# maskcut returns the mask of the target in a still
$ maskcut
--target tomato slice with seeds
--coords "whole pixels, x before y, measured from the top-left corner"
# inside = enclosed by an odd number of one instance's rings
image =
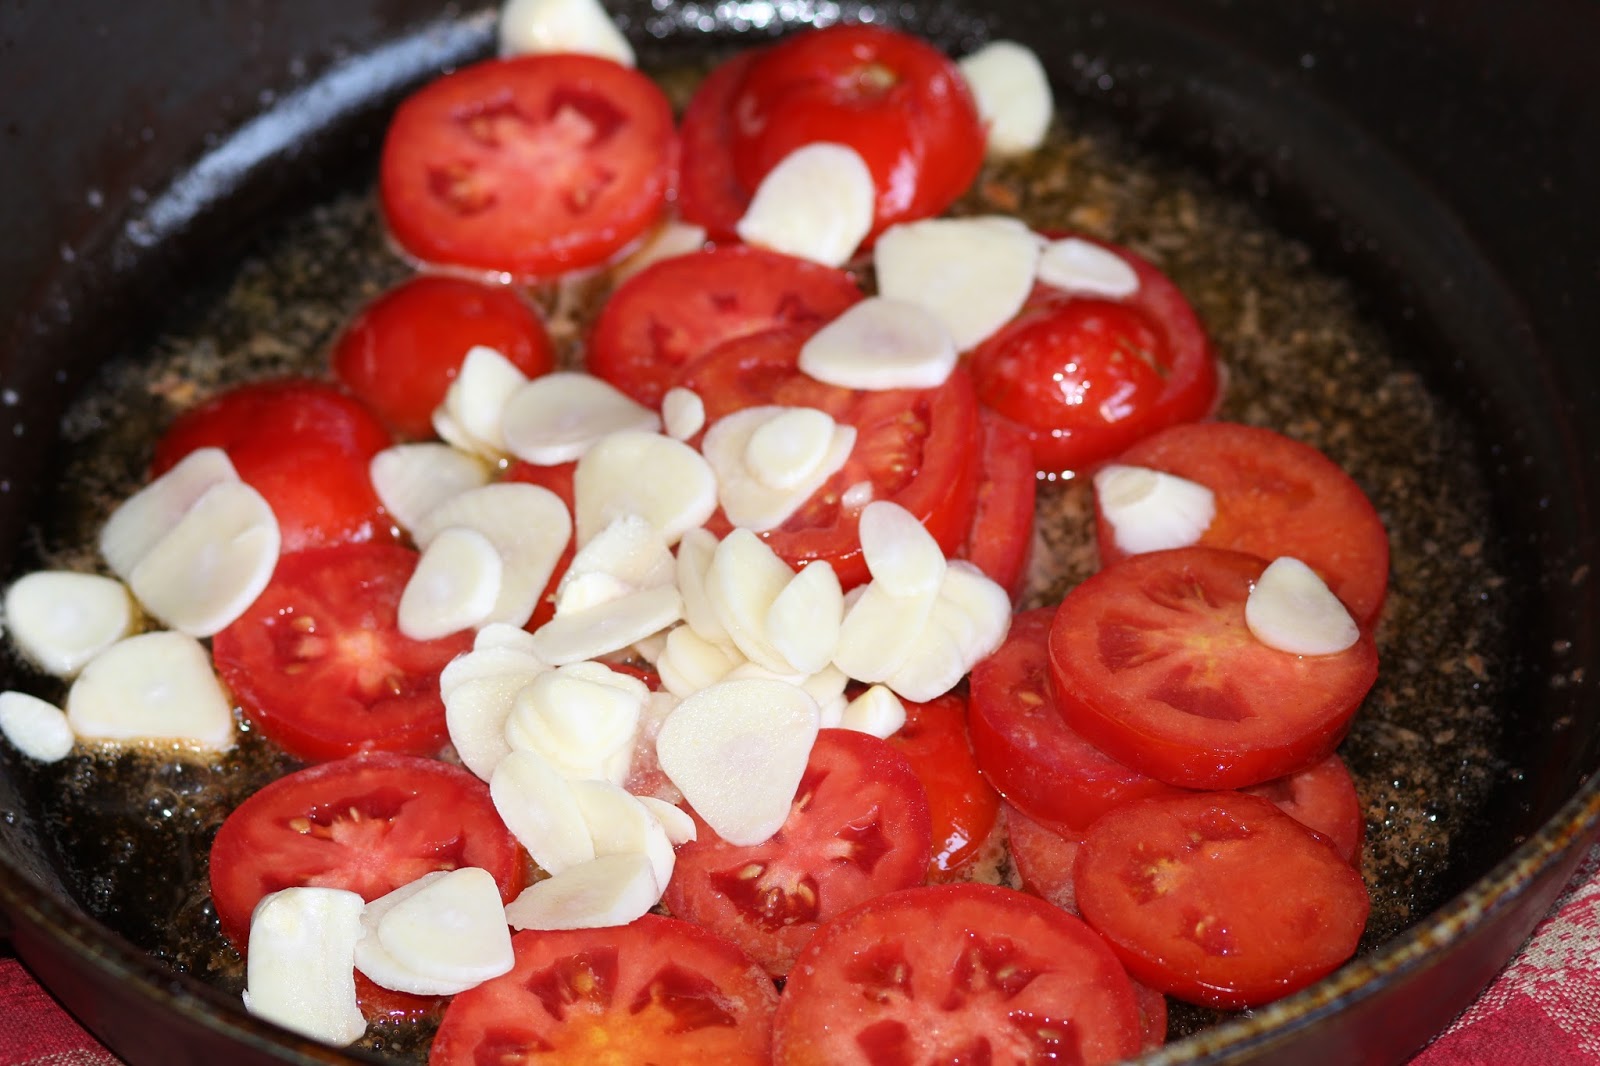
[[[825,925],[801,955],[788,980],[775,1022],[773,1060],[779,1066],[868,1063],[878,1066],[910,1066],[915,1063],[1110,1063],[1136,1056],[1142,1045],[1141,1017],[1130,978],[1105,943],[1082,921],[1026,894],[994,886],[964,883],[914,888],[876,898]]]
[[[520,932],[511,939],[516,963],[511,971],[454,997],[428,1053],[429,1066],[483,1066],[490,1063],[561,1063],[584,1062],[647,1063],[692,1062],[761,1066],[769,1061],[772,1017],[779,997],[768,975],[731,943],[687,922],[647,914],[626,926],[602,929]]]
[[[971,674],[969,721],[974,753],[983,772],[1008,802],[1049,828],[1075,838],[1104,811],[1129,800],[1172,791],[1170,786],[1109,757],[1065,721],[1057,709],[1051,681],[1048,644],[1055,608],[1039,608],[1015,615],[1003,646],[975,666]]]
[[[261,897],[284,888],[308,886],[348,889],[370,901],[433,871],[479,866],[493,875],[503,900],[510,903],[525,885],[527,857],[499,819],[486,784],[462,768],[419,757],[372,752],[322,764],[278,778],[247,798],[223,821],[211,848],[210,871],[212,897],[223,933],[242,952],[246,949],[252,911]]]
[[[1104,815],[1087,833],[1074,866],[1077,901],[1084,918],[1106,939],[1136,978],[1185,1001],[1226,1008],[1259,1005],[1299,990],[1326,975],[1353,955],[1369,912],[1369,898],[1361,876],[1318,836],[1260,796],[1225,792],[1152,798],[1128,805]]]
[[[398,545],[367,543],[301,552],[281,557],[269,585],[247,611],[213,638],[213,661],[252,725],[293,755],[309,761],[332,759],[367,749],[423,755],[437,753],[448,739],[438,675],[452,658],[472,648],[470,630],[425,642],[406,637],[398,629],[398,602],[420,556]]]
[[[287,379],[246,384],[229,390],[179,416],[156,443],[150,474],[158,477],[190,453],[204,447],[222,448],[242,479],[263,494],[278,521],[284,553],[391,536],[392,525],[370,482],[370,458],[392,442],[387,428],[368,408],[333,385],[305,380]]]
[[[692,810],[698,837],[682,846],[663,901],[671,912],[730,938],[776,976],[782,976],[820,924],[870,897],[921,883],[927,872],[932,847],[927,794],[905,757],[878,738],[849,730],[828,729],[820,731],[785,823],[770,840],[755,846],[735,846],[724,841]]]
[[[1144,437],[1173,424],[1204,418],[1215,406],[1219,385],[1216,362],[1203,329],[1187,299],[1165,275],[1129,249],[1083,236],[1128,262],[1139,279],[1139,291],[1121,300],[1073,294],[1039,283],[1018,315],[972,351],[969,359],[981,402],[1022,425],[1029,435],[1037,468],[1043,472],[1084,471],[1105,462]]]
[[[1069,913],[1078,914],[1072,878],[1074,864],[1082,840],[1058,832],[1029,817],[1013,805],[1005,804],[1005,817],[1010,855],[1025,889]]]
[[[1067,594],[1056,614],[1048,641],[1056,704],[1067,724],[1114,758],[1169,784],[1192,788],[1243,788],[1307,768],[1332,753],[1377,675],[1378,657],[1370,633],[1342,653],[1306,657],[1279,651],[1259,641],[1245,625],[1245,603],[1266,562],[1252,555],[1209,548],[1185,548],[1133,556],[1091,577]]]
[[[419,274],[399,284],[362,307],[336,340],[331,359],[335,375],[402,436],[418,439],[433,437],[432,413],[441,404],[469,349],[485,345],[501,353],[527,377],[538,377],[554,367],[553,345],[536,310],[514,290],[459,278]]]
[[[968,739],[966,724],[966,701],[957,695],[945,695],[926,703],[904,702],[906,721],[887,741],[905,756],[927,793],[932,821],[933,854],[927,876],[932,883],[958,879],[991,848],[991,836],[999,816],[999,797],[979,770]]]
[[[861,290],[849,273],[773,251],[749,246],[729,246],[673,257],[651,265],[619,286],[603,306],[593,330],[586,356],[589,370],[647,406],[656,407],[684,365],[730,339],[781,327],[820,327],[862,298]]]
[[[1160,470],[1208,486],[1215,496],[1216,514],[1198,542],[1202,545],[1251,553],[1270,560],[1285,555],[1300,559],[1318,573],[1361,625],[1369,628],[1376,620],[1386,595],[1389,564],[1389,542],[1379,514],[1358,484],[1335,463],[1313,447],[1268,429],[1235,423],[1211,422],[1173,427],[1142,442],[1118,457],[1118,462]],[[1116,543],[1113,529],[1099,516],[1096,537],[1104,566],[1127,555]]]
[[[1365,834],[1365,820],[1357,790],[1348,768],[1338,755],[1330,756],[1306,770],[1241,790],[1268,799],[1302,824],[1324,836],[1340,855],[1352,865],[1358,865]]]
[[[968,560],[1008,591],[1015,603],[1024,591],[1032,548],[1036,509],[1037,479],[1028,436],[1020,426],[989,409],[980,408],[981,450],[979,454],[980,476],[972,524],[956,557]]]
[[[861,24],[835,26],[790,36],[758,54],[746,70],[730,102],[732,163],[742,186],[754,191],[768,172],[799,147],[819,141],[844,144],[861,155],[873,177],[876,192],[873,235],[894,223],[938,215],[966,190],[978,172],[985,150],[985,136],[970,90],[956,65],[930,44],[914,36],[881,26]]]
[[[676,178],[677,142],[669,102],[648,76],[601,57],[564,53],[484,61],[428,83],[402,103],[390,123],[380,159],[379,191],[385,217],[396,240],[406,251],[427,262],[504,273],[523,279],[540,279],[599,263],[644,233],[660,213]]]
[[[895,501],[920,520],[948,555],[954,552],[971,526],[978,487],[977,405],[968,376],[959,368],[941,385],[932,389],[859,391],[822,383],[798,370],[799,351],[812,329],[790,327],[729,340],[685,368],[678,383],[699,393],[705,405],[708,424],[733,411],[761,404],[814,407],[857,429],[856,443],[847,462],[785,523],[760,535],[778,555],[797,569],[816,558],[830,562],[846,590],[869,579],[859,540],[860,505],[846,504],[848,489],[865,484],[872,488],[870,499]],[[720,510],[707,526],[720,536],[730,528]]]

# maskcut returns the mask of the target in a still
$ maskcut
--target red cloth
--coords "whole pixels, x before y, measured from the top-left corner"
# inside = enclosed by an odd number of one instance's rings
[[[1600,849],[1593,850],[1549,916],[1536,929],[1530,942],[1454,1025],[1412,1061],[1411,1066],[1600,1066]],[[0,1066],[120,1066],[119,1061],[90,1036],[36,983],[14,958],[0,958]]]

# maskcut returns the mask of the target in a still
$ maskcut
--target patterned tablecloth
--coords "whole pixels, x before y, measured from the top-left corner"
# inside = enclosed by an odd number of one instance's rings
[[[1589,856],[1548,917],[1536,929],[1529,943],[1453,1026],[1412,1061],[1413,1066],[1600,1066],[1600,850],[1598,846]],[[119,1061],[71,1018],[13,957],[0,958],[0,1066],[119,1066]]]

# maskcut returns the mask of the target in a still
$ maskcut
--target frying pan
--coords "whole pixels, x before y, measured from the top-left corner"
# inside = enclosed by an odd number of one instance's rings
[[[1600,8],[1574,0],[1461,4],[1450,0],[1326,0],[1314,6],[1255,0],[1122,0],[1118,3],[989,1],[844,8],[911,25],[961,52],[987,36],[1026,40],[1043,55],[1059,93],[1119,122],[1152,151],[1173,154],[1239,191],[1361,293],[1364,308],[1409,354],[1432,390],[1471,420],[1473,458],[1491,486],[1493,537],[1504,550],[1516,655],[1500,680],[1495,784],[1470,827],[1455,827],[1431,911],[1325,983],[1166,1048],[1152,1062],[1398,1062],[1470,1002],[1540,918],[1600,827],[1600,727],[1595,505],[1600,496],[1599,218],[1590,196],[1600,169],[1600,102],[1587,45],[1600,38]],[[82,0],[70,6],[14,3],[0,18],[0,438],[0,572],[9,573],[42,492],[59,474],[55,446],[63,410],[102,362],[149,339],[177,294],[235,256],[273,220],[367,174],[386,111],[409,84],[490,48],[491,14],[407,0],[127,4]],[[14,950],[106,1044],[134,1063],[351,1061],[352,1056],[307,1044],[243,1014],[233,998],[156,962],[92,916],[51,837],[66,813],[7,748],[0,759],[0,910]],[[647,56],[681,55],[711,39],[760,39],[786,22],[838,16],[834,2],[678,4],[621,5],[622,21]]]

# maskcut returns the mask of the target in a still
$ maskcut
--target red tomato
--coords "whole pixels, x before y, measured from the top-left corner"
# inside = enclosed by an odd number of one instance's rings
[[[1162,781],[1190,788],[1242,788],[1304,769],[1332,753],[1377,674],[1377,653],[1369,633],[1344,652],[1322,656],[1295,656],[1260,643],[1245,625],[1245,601],[1266,563],[1253,555],[1207,548],[1186,548],[1131,557],[1089,578],[1064,598],[1050,632],[1050,659],[1058,707],[1065,721],[1105,752]]]
[[[1365,820],[1355,785],[1345,764],[1336,754],[1303,771],[1242,790],[1268,799],[1302,824],[1324,836],[1341,856],[1352,865],[1358,865],[1365,831]]]
[[[1155,798],[1124,806],[1100,818],[1085,837],[1075,867],[1076,900],[1085,919],[1108,941],[1134,977],[1185,1001],[1226,1008],[1259,1005],[1299,990],[1332,971],[1354,953],[1370,907],[1362,877],[1319,837],[1261,797],[1225,792]]]
[[[1130,264],[1140,279],[1140,291],[1122,301],[1073,295],[1039,284],[1018,316],[973,350],[969,359],[981,402],[1026,427],[1039,471],[1087,470],[1107,460],[1140,439],[1169,425],[1205,417],[1214,408],[1218,389],[1217,367],[1202,327],[1183,294],[1153,266],[1127,249],[1095,240]]]
[[[1051,687],[1048,644],[1054,609],[1040,608],[1016,615],[1003,645],[971,671],[969,726],[978,765],[1007,801],[1051,829],[1074,838],[1104,811],[1129,800],[1171,791],[1171,787],[1110,758],[1068,725],[1058,711]]]
[[[1211,422],[1173,427],[1142,442],[1118,457],[1118,462],[1157,469],[1208,486],[1215,494],[1216,514],[1200,541],[1201,545],[1247,552],[1269,560],[1286,555],[1300,559],[1318,573],[1364,628],[1375,623],[1387,590],[1389,553],[1387,533],[1373,505],[1352,478],[1318,450],[1268,429],[1233,423]],[[1098,544],[1103,566],[1124,557],[1107,522],[1098,519]]]
[[[1072,879],[1073,868],[1081,841],[1055,831],[1024,814],[1019,808],[1006,804],[1005,813],[1010,855],[1025,889],[1066,912],[1078,914]]]
[[[513,290],[458,278],[418,275],[390,289],[364,307],[346,327],[333,346],[332,365],[336,376],[402,436],[421,439],[433,436],[431,413],[440,405],[468,350],[479,344],[496,349],[530,378],[544,374],[553,368],[554,351],[542,321],[531,305]]]
[[[278,520],[284,552],[391,536],[392,526],[370,482],[370,458],[392,442],[381,420],[359,402],[332,385],[302,380],[276,380],[239,386],[179,415],[156,444],[150,475],[160,476],[188,454],[204,446],[225,449],[240,477],[263,495]]]
[[[737,241],[736,226],[748,206],[753,190],[744,186],[735,173],[732,156],[732,102],[749,67],[759,54],[758,50],[742,50],[713,69],[701,83],[685,109],[681,122],[682,164],[677,207],[684,221],[704,226],[710,239],[718,241]]]
[[[968,188],[978,171],[985,152],[985,134],[966,81],[953,62],[928,43],[905,33],[875,25],[840,25],[788,37],[755,56],[730,102],[732,162],[739,181],[754,191],[768,172],[796,149],[820,141],[844,144],[858,152],[871,172],[876,190],[873,234],[894,223],[938,215]]]
[[[626,926],[601,929],[520,932],[512,938],[516,964],[510,972],[454,997],[428,1053],[429,1066],[482,1066],[489,1063],[686,1062],[763,1066],[769,1061],[772,1017],[779,999],[770,977],[732,944],[687,922],[647,914]]]
[[[971,525],[977,490],[977,407],[967,375],[958,368],[943,385],[933,389],[862,392],[821,383],[798,370],[798,353],[809,331],[789,328],[732,339],[685,368],[678,383],[694,389],[705,403],[708,424],[732,411],[761,404],[815,407],[858,430],[855,446],[847,463],[786,523],[761,535],[778,555],[797,569],[813,559],[829,560],[846,590],[869,579],[858,536],[859,508],[846,508],[841,500],[847,489],[865,482],[873,487],[872,499],[895,501],[920,520],[948,555],[954,551]],[[720,535],[728,528],[720,512],[709,525]]]
[[[498,817],[486,784],[461,768],[430,759],[371,752],[311,767],[277,779],[246,799],[225,819],[212,844],[210,863],[212,897],[223,933],[241,952],[246,949],[252,909],[263,896],[285,888],[307,886],[349,889],[369,901],[431,872],[469,866],[482,867],[494,877],[503,900],[511,902],[525,885],[526,856]]]
[[[873,735],[830,728],[820,732],[785,824],[764,844],[747,847],[726,843],[694,812],[698,838],[679,848],[676,867],[663,899],[673,913],[730,938],[776,976],[783,976],[820,924],[871,897],[923,882],[932,848],[927,794],[904,756]]]
[[[270,583],[248,610],[213,638],[214,665],[234,693],[251,725],[295,756],[310,761],[332,759],[367,749],[423,755],[438,752],[448,739],[438,675],[452,658],[471,649],[473,634],[468,631],[429,641],[414,641],[397,631],[398,601],[419,558],[418,553],[392,544],[357,544],[282,556]]]
[[[932,821],[933,854],[927,880],[937,883],[957,879],[986,851],[998,817],[999,797],[980,772],[967,737],[965,699],[949,694],[926,703],[905,702],[906,723],[887,741],[905,756],[927,793]]]
[[[799,958],[789,978],[775,1020],[773,1062],[779,1066],[858,1063],[1110,1063],[1135,1056],[1142,1046],[1141,1020],[1131,981],[1106,944],[1078,919],[1025,894],[994,886],[967,883],[914,888],[876,898],[824,926]]]
[[[556,494],[567,506],[570,514],[574,508],[574,475],[576,461],[547,466],[518,461],[507,470],[501,480],[532,484],[545,488]],[[570,537],[525,627],[530,632],[542,627],[554,617],[556,591],[576,552],[576,544]]]
[[[670,258],[650,266],[621,284],[600,311],[587,350],[588,369],[642,403],[655,408],[684,365],[728,340],[778,327],[820,327],[862,298],[861,290],[848,273],[758,247],[729,246]]]
[[[428,83],[401,104],[389,126],[380,161],[379,191],[387,223],[401,247],[424,261],[536,279],[599,263],[644,233],[657,218],[675,181],[677,145],[670,106],[659,87],[647,76],[604,58],[574,54],[543,54],[482,62]]]
[[[981,448],[979,459],[981,472],[973,521],[957,557],[971,561],[1017,600],[1024,590],[1033,541],[1037,488],[1035,469],[1027,434],[1020,426],[986,408],[980,410]]]

